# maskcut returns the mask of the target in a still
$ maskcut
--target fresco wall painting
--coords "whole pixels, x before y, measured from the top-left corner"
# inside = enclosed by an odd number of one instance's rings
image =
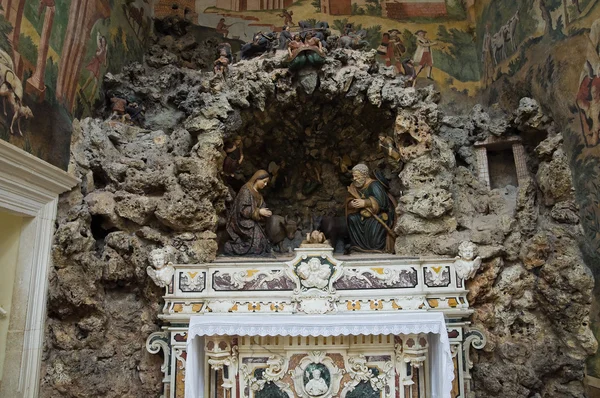
[[[478,10],[480,22],[477,26],[477,43],[481,59],[482,99],[491,105],[500,103],[500,108],[511,109],[521,97],[528,96],[537,99],[546,111],[554,117],[560,127],[564,138],[565,148],[570,160],[576,197],[585,234],[585,241],[581,243],[596,280],[600,280],[600,175],[600,142],[598,133],[600,129],[600,7],[597,0],[527,0],[518,2],[506,1],[484,1]],[[587,373],[592,382],[600,387],[600,355],[588,360]],[[594,302],[592,326],[596,336],[600,340],[600,306]],[[600,289],[596,283],[595,298],[600,297]]]
[[[94,102],[99,100],[102,76],[108,71],[119,71],[125,63],[141,59],[151,27],[150,14],[152,10],[148,0],[2,0],[0,20],[0,94],[3,100],[3,111],[0,117],[0,138],[5,140],[60,168],[66,169],[68,162],[71,126],[71,119],[93,114]]]

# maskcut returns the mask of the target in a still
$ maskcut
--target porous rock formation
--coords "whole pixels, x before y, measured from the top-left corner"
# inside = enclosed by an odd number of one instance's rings
[[[567,159],[562,149],[562,137],[548,116],[542,114],[534,100],[524,99],[512,117],[493,119],[478,106],[468,117],[444,117],[431,152],[408,162],[399,176],[406,190],[399,204],[397,254],[455,255],[460,242],[467,240],[475,242],[484,261],[480,271],[467,285],[470,303],[475,309],[473,324],[486,331],[488,343],[482,352],[477,352],[473,371],[476,396],[521,397],[583,397],[584,359],[596,350],[597,344],[589,327],[589,311],[592,298],[593,278],[583,259],[578,247],[582,237]],[[472,143],[485,139],[490,133],[499,138],[520,135],[528,156],[527,163],[530,177],[517,187],[512,186],[491,190],[476,177]]]
[[[90,118],[74,125],[70,171],[82,180],[81,185],[61,198],[53,250],[54,266],[51,276],[42,397],[141,397],[157,395],[161,384],[160,359],[145,352],[144,339],[159,328],[160,291],[146,275],[149,252],[158,247],[171,246],[177,249],[175,261],[190,263],[212,261],[217,253],[216,225],[232,195],[220,175],[223,139],[235,135],[243,136],[248,160],[240,172],[243,179],[279,156],[298,164],[319,163],[328,182],[314,193],[304,195],[287,186],[274,193],[272,203],[320,211],[342,202],[348,169],[343,170],[343,154],[354,164],[361,160],[386,172],[398,201],[397,254],[455,256],[461,240],[477,242],[484,264],[470,285],[470,300],[475,310],[473,322],[487,332],[488,346],[475,355],[474,382],[477,397],[581,397],[584,358],[597,348],[587,322],[593,282],[577,247],[581,232],[560,137],[547,117],[536,112],[533,102],[510,118],[492,118],[479,106],[468,116],[444,117],[436,103],[440,95],[431,89],[406,88],[405,79],[375,65],[374,54],[335,49],[320,70],[306,69],[293,76],[285,67],[283,53],[233,65],[225,81],[211,74],[160,62],[130,65],[119,75],[105,77],[106,92],[136,96],[147,108],[144,126],[134,127]],[[521,134],[526,142],[531,178],[521,186],[490,190],[477,178],[473,144],[491,135]],[[377,148],[379,134],[391,136],[406,165],[385,157]],[[151,59],[177,59],[176,44],[151,49]],[[331,159],[329,149],[337,149],[338,160]]]

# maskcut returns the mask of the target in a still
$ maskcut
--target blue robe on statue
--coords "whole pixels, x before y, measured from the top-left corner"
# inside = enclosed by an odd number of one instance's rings
[[[384,187],[379,181],[373,180],[368,180],[362,188],[358,188],[352,184],[349,188],[351,195],[347,200],[346,205],[346,210],[349,236],[351,240],[353,250],[365,252],[393,252],[393,239],[390,239],[389,233],[382,223],[383,222],[392,230],[394,226],[395,216],[395,208],[392,201]],[[364,199],[367,203],[367,207],[362,209],[355,209],[350,206],[350,202],[356,198]],[[374,214],[382,221],[378,221],[373,215]]]

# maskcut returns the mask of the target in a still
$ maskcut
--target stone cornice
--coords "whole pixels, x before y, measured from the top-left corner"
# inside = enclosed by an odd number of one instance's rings
[[[0,139],[0,207],[34,216],[42,206],[52,200],[58,195],[73,188],[80,180],[60,169]]]

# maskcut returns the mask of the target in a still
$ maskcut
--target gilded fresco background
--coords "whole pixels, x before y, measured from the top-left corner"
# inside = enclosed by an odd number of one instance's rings
[[[151,8],[149,0],[1,0],[0,24],[0,72],[1,76],[0,95],[3,100],[3,111],[0,117],[0,138],[5,140],[60,168],[67,169],[72,119],[90,115],[95,103],[100,100],[102,76],[107,72],[116,72],[128,63],[141,59],[151,27]]]

